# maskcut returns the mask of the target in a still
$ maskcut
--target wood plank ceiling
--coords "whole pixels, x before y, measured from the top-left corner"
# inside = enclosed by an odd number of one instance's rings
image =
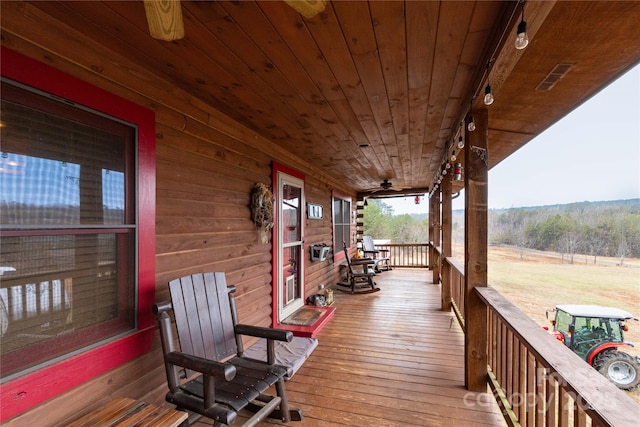
[[[339,182],[356,191],[378,190],[383,178],[404,189],[431,188],[436,174],[460,135],[464,137],[462,122],[472,105],[480,109],[484,85],[490,81],[497,101],[489,107],[490,166],[495,165],[640,61],[640,39],[635,31],[640,20],[640,2],[582,2],[526,1],[525,12],[531,43],[524,51],[514,50],[515,28],[520,20],[522,4],[515,1],[331,1],[319,15],[305,19],[283,1],[181,1],[186,37],[170,43],[150,38],[142,2],[34,2],[35,6],[97,40],[101,44],[162,76],[169,84],[197,97],[315,166],[334,182]],[[557,64],[570,64],[570,72],[549,91],[535,89]]]

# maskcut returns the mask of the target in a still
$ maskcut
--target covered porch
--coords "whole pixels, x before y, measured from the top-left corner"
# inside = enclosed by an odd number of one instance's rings
[[[359,211],[368,198],[401,194],[430,195],[431,269],[387,271],[375,278],[382,291],[371,295],[337,295],[335,317],[320,334],[320,346],[288,385],[291,402],[304,410],[304,425],[430,425],[503,424],[503,418],[487,386],[495,383],[518,412],[505,418],[512,425],[603,425],[633,425],[640,412],[595,372],[572,375],[572,365],[537,339],[542,330],[521,317],[510,303],[486,286],[487,171],[640,61],[640,45],[634,31],[640,15],[640,2],[455,1],[325,2],[326,10],[307,18],[282,1],[167,2],[184,21],[184,35],[167,41],[151,37],[144,2],[5,1],[2,5],[2,78],[14,95],[3,89],[3,101],[17,105],[15,119],[3,121],[3,158],[17,168],[27,158],[54,165],[59,190],[73,186],[75,214],[70,221],[57,212],[53,228],[48,215],[62,204],[22,203],[39,215],[2,216],[3,261],[14,258],[3,278],[10,322],[5,335],[45,336],[37,349],[49,350],[76,328],[80,311],[93,315],[100,288],[107,288],[114,302],[92,329],[98,337],[85,346],[38,360],[2,375],[2,425],[60,425],[119,395],[161,404],[166,393],[165,370],[150,306],[167,298],[167,281],[202,271],[223,271],[238,290],[238,310],[244,322],[269,327],[285,317],[281,296],[293,288],[296,303],[339,281],[343,242],[354,252],[361,236]],[[100,155],[111,142],[96,143],[96,150],[80,157],[87,138],[68,139],[70,124],[47,138],[37,138],[39,121],[28,115],[42,96],[73,118],[86,110],[123,128],[120,149]],[[451,198],[464,187],[467,207],[466,265],[451,259]],[[280,211],[259,234],[249,206],[256,183],[271,186]],[[71,297],[50,310],[36,309],[55,297],[32,298],[34,310],[26,310],[27,303],[8,304],[9,296],[27,302],[27,294],[65,287]],[[101,188],[117,173],[123,184],[118,186],[120,222],[110,224]],[[282,256],[282,234],[288,227],[297,231],[294,257]],[[524,50],[514,47],[515,32],[526,16],[531,44]],[[327,243],[334,249],[326,260],[309,260],[309,245]],[[112,312],[122,313],[124,326],[114,336],[102,337]],[[296,221],[284,222],[284,204],[296,200]],[[53,329],[47,313],[63,313],[63,334]],[[36,196],[47,195],[52,172],[42,175]],[[18,362],[35,353],[27,346],[10,355]],[[20,206],[21,186],[3,206]],[[102,235],[111,236],[108,257],[98,244]],[[56,258],[64,231],[67,259]],[[42,249],[41,264],[33,264],[33,244]],[[493,90],[497,102],[483,102],[483,93]],[[119,268],[108,275],[100,268],[110,263]],[[295,264],[297,276],[281,274]],[[454,182],[449,169],[464,171]],[[92,290],[81,300],[81,284]],[[310,205],[324,214],[308,215]]]
[[[433,426],[444,425],[467,426],[503,426],[505,422],[498,406],[491,394],[470,392],[464,387],[464,335],[453,313],[440,310],[440,286],[432,283],[432,272],[425,269],[408,269],[399,268],[376,275],[376,282],[382,291],[370,294],[353,295],[341,292],[334,292],[336,313],[333,319],[318,335],[319,345],[302,367],[286,385],[291,404],[302,409],[305,420],[295,426],[336,426],[340,425],[361,426]],[[202,419],[195,427],[211,426],[211,420]]]

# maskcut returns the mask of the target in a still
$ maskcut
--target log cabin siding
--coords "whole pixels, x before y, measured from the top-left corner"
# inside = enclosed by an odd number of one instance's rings
[[[265,326],[271,325],[271,244],[261,244],[256,228],[250,219],[249,203],[252,186],[257,182],[271,183],[271,162],[275,160],[301,171],[306,177],[306,201],[324,205],[323,220],[306,220],[305,255],[309,261],[308,246],[315,243],[332,243],[331,191],[335,189],[346,194],[356,194],[329,179],[318,169],[293,156],[274,143],[261,137],[199,100],[179,90],[148,70],[109,50],[105,41],[95,39],[69,28],[61,21],[28,4],[3,4],[2,29],[2,44],[37,60],[153,110],[156,116],[156,181],[157,187],[156,240],[156,300],[168,299],[167,282],[172,278],[200,271],[225,271],[229,283],[237,286],[239,316],[244,322]],[[125,396],[162,404],[166,392],[164,368],[157,335],[151,352],[48,401],[6,422],[6,426],[39,425],[54,425],[79,417],[116,396]],[[339,269],[331,255],[327,261],[306,263],[306,288],[308,296],[317,292],[319,284],[329,285],[336,282]]]

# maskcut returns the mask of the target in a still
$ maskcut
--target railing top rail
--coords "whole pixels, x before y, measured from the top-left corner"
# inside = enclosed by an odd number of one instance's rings
[[[495,289],[488,287],[476,287],[475,290],[488,307],[492,309],[512,331],[542,363],[556,373],[558,381],[565,381],[561,385],[569,388],[580,396],[588,406],[585,410],[592,417],[612,426],[620,426],[635,425],[640,418],[640,406],[632,399],[595,370],[587,365],[574,352],[562,345],[557,345],[554,338],[522,312]],[[583,364],[585,369],[575,369]]]
[[[427,247],[430,245],[427,243],[378,243],[377,242],[376,247]]]
[[[462,275],[464,275],[464,266],[462,262],[456,258],[454,257],[446,257],[444,261],[448,263],[456,270]]]

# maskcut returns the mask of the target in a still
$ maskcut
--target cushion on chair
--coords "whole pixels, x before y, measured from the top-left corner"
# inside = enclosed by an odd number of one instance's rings
[[[284,379],[290,380],[304,362],[318,345],[318,340],[314,338],[294,337],[291,342],[275,342],[275,352],[276,356],[275,363],[286,367],[288,372]],[[244,356],[255,359],[265,361],[267,360],[266,339],[261,339],[244,351]]]

